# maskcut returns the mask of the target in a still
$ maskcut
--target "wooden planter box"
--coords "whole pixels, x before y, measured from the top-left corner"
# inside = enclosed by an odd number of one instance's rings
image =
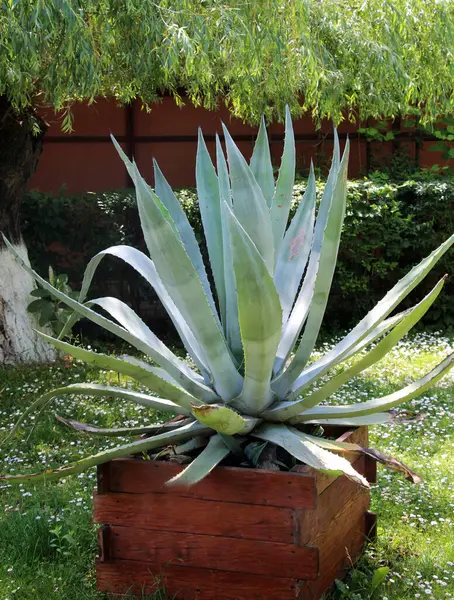
[[[94,522],[103,524],[99,531],[99,558],[96,565],[98,589],[113,595],[151,593],[156,589],[157,578],[164,584],[169,597],[184,600],[317,600],[359,555],[366,540],[375,534],[375,517],[369,510],[370,494],[345,477],[331,477],[302,466],[298,472],[281,472],[225,467],[216,468],[206,479],[190,489],[168,490],[163,483],[181,470],[180,466],[166,462],[118,459],[98,467],[98,487],[94,497]],[[354,461],[355,468],[371,481],[375,481],[375,462],[363,455]],[[339,439],[367,445],[367,427],[342,433]]]

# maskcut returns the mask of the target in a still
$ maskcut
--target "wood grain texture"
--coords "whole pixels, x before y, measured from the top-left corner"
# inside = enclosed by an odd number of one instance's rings
[[[275,541],[289,544],[293,543],[293,515],[290,509],[273,507],[210,501],[164,494],[135,494],[109,493],[94,496],[93,518],[95,522],[99,523],[160,531],[167,531],[260,540]]]
[[[332,484],[325,488],[322,493],[318,496],[318,505],[316,510],[302,511],[300,518],[300,544],[318,545],[320,539],[329,532],[335,519],[341,518],[341,515],[348,514],[355,502],[360,502],[363,512],[369,507],[370,501],[370,493],[356,483],[344,476],[337,478]],[[360,472],[364,471],[365,457],[361,456],[354,464],[355,468]]]
[[[336,578],[342,578],[345,574],[347,569],[352,567],[360,554],[365,542],[365,515],[363,514],[348,515],[349,530],[343,522],[342,527],[334,525],[332,535],[327,535],[320,547],[320,576],[318,580],[314,581],[306,581],[302,582],[300,600],[320,600],[324,592],[331,588]]]
[[[296,547],[289,544],[225,537],[156,531],[151,532],[143,529],[111,526],[109,536],[109,560],[132,560],[145,561],[162,567],[170,562],[183,566],[280,577],[302,579],[316,579],[318,575],[318,552],[316,548],[308,547]]]
[[[139,595],[143,592],[151,595],[157,588],[155,578],[158,577],[165,587],[168,597],[177,600],[295,600],[299,597],[298,586],[296,580],[244,574],[240,573],[234,574],[227,572],[204,569],[199,569],[171,564],[162,570],[157,569],[148,563],[136,561],[117,561],[113,562],[98,562],[96,566],[98,590],[113,593],[134,593]]]
[[[165,483],[181,471],[181,466],[161,461],[142,461],[131,459],[120,459],[110,462],[103,480],[108,482],[108,488],[103,487],[102,492],[110,491],[128,493],[162,493],[167,495],[220,501],[293,508],[296,506],[303,509],[315,507],[316,491],[314,479],[310,475],[230,467],[218,467],[202,481],[190,488],[166,488]]]

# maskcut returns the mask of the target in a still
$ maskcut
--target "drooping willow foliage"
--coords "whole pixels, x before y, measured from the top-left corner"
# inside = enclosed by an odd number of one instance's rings
[[[125,102],[138,97],[151,104],[167,91],[178,99],[184,94],[194,103],[211,108],[219,102],[226,102],[234,114],[254,123],[262,112],[273,118],[282,118],[287,102],[295,116],[309,110],[316,120],[325,117],[337,123],[345,116],[392,117],[399,114],[417,113],[422,122],[433,120],[437,115],[453,113],[454,49],[454,3],[450,0],[368,0],[341,2],[334,0],[239,0],[227,2],[214,0],[0,0],[0,94],[6,94],[13,106],[19,110],[31,104],[47,103],[60,110],[78,99],[90,100],[100,95],[113,96]],[[69,112],[65,126],[70,126]]]

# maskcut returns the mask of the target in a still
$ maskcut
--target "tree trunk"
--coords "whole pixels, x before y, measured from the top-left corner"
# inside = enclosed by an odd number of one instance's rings
[[[42,151],[42,142],[46,128],[45,123],[31,110],[25,111],[18,116],[5,96],[0,96],[0,230],[15,247],[24,261],[28,263],[27,251],[21,235],[20,226],[20,210],[21,198],[27,187],[28,182],[35,170]],[[5,363],[38,362],[52,360],[55,356],[53,349],[36,334],[34,318],[27,312],[27,306],[31,300],[30,293],[35,287],[34,281],[13,258],[11,253],[7,250],[0,235],[0,364]]]

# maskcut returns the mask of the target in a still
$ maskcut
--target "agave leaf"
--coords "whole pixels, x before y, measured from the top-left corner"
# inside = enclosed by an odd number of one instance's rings
[[[339,442],[305,434],[300,432],[300,435],[322,448],[339,453],[350,453],[361,455],[366,455],[381,463],[386,467],[398,472],[404,474],[405,478],[409,480],[413,483],[420,483],[423,479],[402,462],[373,448],[365,448],[359,445],[345,442]]]
[[[275,269],[274,281],[278,291],[283,312],[283,324],[287,322],[295,300],[308,259],[312,242],[315,216],[316,184],[312,162],[306,190],[302,199],[280,246]]]
[[[223,232],[221,214],[221,203],[218,178],[208,151],[200,127],[198,137],[198,144],[196,162],[196,181],[200,212],[214,281],[218,298],[222,323],[225,323],[226,305],[226,297],[223,252]]]
[[[100,252],[91,259],[85,271],[79,298],[80,303],[84,301],[96,270],[101,260],[107,256],[113,256],[124,261],[139,273],[154,289],[172,321],[187,351],[204,376],[205,381],[211,382],[211,378],[208,374],[207,362],[202,350],[190,328],[171,298],[164,286],[151,259],[135,248],[127,246],[114,246]],[[63,337],[66,331],[71,328],[74,323],[74,318],[70,318],[67,326],[59,337]]]
[[[445,278],[444,277],[421,302],[414,306],[386,337],[382,339],[379,343],[362,358],[349,368],[346,369],[338,375],[330,380],[320,388],[302,400],[300,407],[301,412],[318,404],[329,397],[338,389],[353,377],[357,375],[383,358],[410,330],[424,315],[439,295],[444,284]]]
[[[210,435],[211,429],[196,422],[193,422],[173,431],[164,433],[153,437],[128,443],[111,449],[105,450],[65,466],[55,469],[51,469],[37,473],[13,475],[4,475],[0,476],[0,481],[10,483],[21,483],[27,481],[53,481],[71,475],[80,473],[94,466],[119,458],[134,454],[145,452],[149,450],[171,444],[199,435]]]
[[[269,413],[273,412],[272,420],[285,420],[299,413],[299,406],[301,401],[291,401],[295,398],[305,389],[314,383],[317,379],[344,359],[349,352],[376,328],[391,311],[414,289],[454,242],[454,234],[449,239],[416,266],[402,279],[386,295],[346,337],[331,350],[304,370],[295,382],[288,397],[291,400],[272,408]]]
[[[251,170],[257,182],[261,189],[268,206],[271,207],[274,193],[274,178],[269,145],[264,116],[262,116],[258,133],[250,163]]]
[[[270,386],[270,379],[276,351],[280,336],[282,324],[282,314],[277,291],[267,267],[256,247],[231,210],[224,204],[225,213],[228,220],[238,301],[239,320],[245,359],[244,385],[240,396],[232,403],[247,414],[256,415],[272,403],[273,397]]]
[[[223,201],[224,201],[228,204],[230,208],[233,208],[229,176],[227,164],[222,147],[218,133],[216,135],[216,164],[218,176],[219,190],[221,201],[221,206]]]
[[[389,412],[381,412],[373,414],[359,417],[352,417],[348,418],[340,417],[329,419],[320,418],[304,422],[308,425],[311,424],[324,425],[328,426],[333,425],[358,427],[365,425],[378,425],[392,423],[397,419]],[[299,422],[299,417],[294,417],[296,418],[288,420],[291,424]]]
[[[172,383],[160,377],[160,370],[150,366],[146,368],[118,358],[95,352],[55,339],[40,332],[37,332],[40,336],[60,350],[87,363],[92,363],[99,367],[112,370],[131,377],[140,382],[154,392],[162,395],[168,398],[180,406],[190,410],[192,404],[197,403],[203,404],[199,399],[192,396],[183,389],[178,386],[177,382]]]
[[[268,206],[261,190],[250,168],[231,137],[224,125],[223,127],[230,170],[231,188],[235,215],[256,246],[271,274],[274,270],[274,250],[272,241],[272,229]]]
[[[224,260],[225,294],[225,318],[223,322],[224,329],[228,345],[233,355],[240,365],[243,361],[243,350],[239,325],[237,296],[235,284],[235,279],[231,249],[230,235],[227,220],[224,211],[223,202],[226,202],[229,207],[232,208],[232,202],[227,165],[218,135],[216,135],[217,168],[218,172],[219,191],[221,199],[221,211],[222,233]]]
[[[253,436],[263,440],[271,442],[283,448],[293,456],[305,464],[313,468],[330,475],[341,475],[345,474],[346,476],[364,487],[369,488],[369,484],[365,478],[355,470],[347,460],[332,453],[303,438],[297,430],[288,427],[282,424],[276,424],[266,423],[259,426],[252,434]]]
[[[369,456],[387,468],[400,473],[404,475],[405,478],[415,484],[420,483],[423,481],[422,477],[402,462],[391,456],[383,453],[375,449],[369,448],[363,449],[363,453]]]
[[[317,269],[307,321],[302,338],[294,356],[284,372],[274,381],[273,386],[279,397],[283,397],[306,364],[314,348],[325,312],[336,264],[346,205],[346,193],[349,150],[349,141],[347,141],[336,181],[333,187],[332,200],[319,252],[314,241],[313,251],[317,257]]]
[[[344,362],[353,356],[360,353],[365,348],[374,342],[389,331],[405,317],[411,309],[408,309],[397,314],[383,321],[356,345],[351,348],[343,358]]]
[[[15,258],[29,274],[54,296],[80,314],[88,318],[132,345],[146,354],[154,354],[155,350],[139,339],[131,334],[122,327],[104,317],[55,288],[49,283],[41,277],[27,265],[6,238],[4,238],[6,244],[13,254]],[[197,374],[190,371],[191,378],[188,377],[188,366],[180,373],[179,378],[185,384],[196,390],[197,394],[206,402],[213,401],[219,398],[210,388],[199,383]]]
[[[187,253],[192,262],[197,273],[202,283],[204,291],[212,309],[213,314],[217,314],[215,305],[207,275],[198,243],[196,237],[187,217],[181,205],[160,169],[155,159],[153,159],[155,186],[155,190],[158,197],[168,210],[174,222]]]
[[[127,330],[127,331],[146,344],[147,354],[157,363],[167,371],[174,380],[178,381],[181,386],[193,395],[213,399],[213,393],[211,389],[204,385],[202,379],[188,367],[186,363],[180,359],[163,344],[157,337],[131,308],[123,302],[113,297],[106,297],[92,300],[86,303],[88,306],[97,305],[107,312]]]
[[[433,369],[421,378],[415,381],[401,389],[391,394],[375,399],[350,405],[338,406],[316,406],[305,411],[293,419],[292,422],[305,422],[310,420],[327,419],[358,417],[369,415],[388,410],[413,398],[423,393],[438,382],[454,365],[454,353],[451,353]]]
[[[209,371],[213,376],[214,386],[218,394],[225,400],[229,400],[237,396],[242,386],[242,378],[236,369],[228,349],[222,332],[208,302],[199,278],[183,246],[158,207],[156,195],[146,187],[145,183],[136,169],[136,188],[140,218],[145,239],[159,276],[164,286],[196,337],[206,359]]]
[[[291,204],[295,177],[296,157],[295,145],[292,122],[289,108],[287,105],[286,110],[285,133],[284,148],[278,178],[270,210],[270,215],[272,226],[275,252],[277,257],[287,224],[289,212]]]
[[[180,427],[184,423],[181,421],[174,422],[170,421],[162,424],[154,424],[147,426],[112,428],[101,428],[95,425],[80,422],[76,420],[64,418],[59,415],[55,415],[57,421],[73,430],[94,435],[112,437],[146,434],[151,435],[157,435],[161,433],[172,431]]]
[[[309,263],[304,280],[291,314],[283,330],[281,341],[279,346],[274,370],[276,374],[280,373],[299,336],[308,315],[310,309],[319,266],[319,260],[332,201],[333,190],[338,177],[340,156],[339,143],[336,130],[334,130],[335,142],[333,159],[331,167],[319,207],[315,226]]]
[[[151,409],[185,415],[190,415],[190,411],[167,399],[158,398],[130,390],[109,386],[94,384],[82,383],[80,384],[73,384],[63,387],[54,389],[44,394],[35,400],[23,413],[18,419],[3,441],[3,443],[16,433],[23,422],[30,415],[35,415],[35,425],[38,418],[44,408],[51,403],[54,398],[64,395],[79,395],[109,397],[114,397],[134,402]]]
[[[199,422],[213,429],[221,434],[232,436],[236,434],[248,433],[255,425],[258,421],[254,418],[244,417],[237,412],[223,405],[211,405],[193,405],[192,409],[192,413]]]
[[[168,481],[166,485],[171,487],[178,486],[190,486],[195,484],[200,481],[210,473],[230,452],[230,451],[224,443],[220,435],[213,435],[210,439],[205,449],[182,471],[177,475]]]

